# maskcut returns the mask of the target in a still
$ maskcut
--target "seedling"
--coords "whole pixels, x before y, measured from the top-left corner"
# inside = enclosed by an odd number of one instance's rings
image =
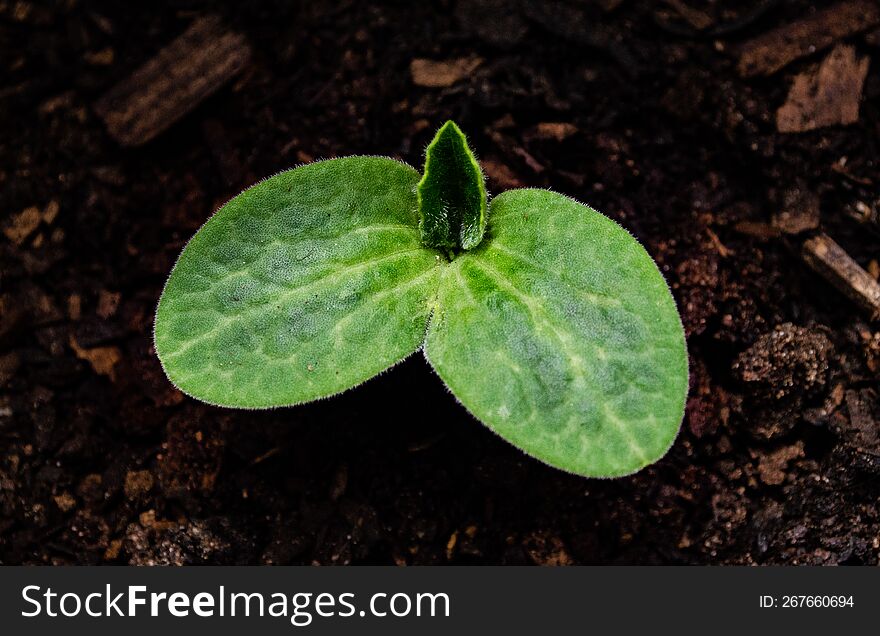
[[[241,408],[270,408],[311,402],[350,389],[420,350],[448,388],[473,415],[513,445],[547,464],[585,476],[611,477],[632,473],[665,455],[681,424],[688,381],[687,357],[682,324],[666,282],[646,250],[613,220],[563,195],[540,189],[515,189],[493,197],[488,207],[483,175],[458,126],[447,121],[428,147],[423,175],[404,163],[382,157],[349,157],[311,163],[271,177],[230,200],[198,232],[181,253],[160,299],[155,322],[155,348],[169,379],[185,393],[210,404]]]

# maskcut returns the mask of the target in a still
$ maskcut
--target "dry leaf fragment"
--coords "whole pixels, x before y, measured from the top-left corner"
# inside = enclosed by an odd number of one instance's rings
[[[842,45],[835,48],[823,61],[817,71],[799,74],[795,79],[786,102],[777,112],[777,129],[784,133],[801,132],[839,124],[845,125],[855,123],[859,115],[859,103],[870,60],[866,57],[857,60],[853,46]]]
[[[413,59],[410,64],[410,70],[414,84],[425,87],[438,88],[447,87],[465,78],[483,63],[483,59],[478,57],[469,57],[443,61],[437,61],[425,59]]]

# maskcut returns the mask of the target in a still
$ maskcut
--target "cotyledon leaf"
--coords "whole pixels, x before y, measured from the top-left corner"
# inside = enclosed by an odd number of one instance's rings
[[[420,243],[415,187],[420,175],[410,166],[383,157],[352,157],[312,163],[271,177],[232,199],[207,222],[185,247],[167,282],[156,313],[155,348],[169,379],[187,394],[216,405],[256,408],[291,405],[328,396],[358,385],[420,348],[437,287],[442,257]]]
[[[453,121],[447,121],[439,130],[427,149],[424,174],[418,185],[418,205],[420,217],[420,230],[423,244],[445,250],[472,249],[482,241],[486,225],[487,197],[483,175],[463,133]]]
[[[460,254],[443,272],[435,311],[429,327],[424,353],[433,367],[468,410],[509,442],[548,464],[580,475],[608,477],[630,474],[662,457],[675,439],[682,420],[688,381],[687,354],[682,326],[669,288],[650,256],[635,239],[609,218],[571,199],[549,191],[524,189],[505,192],[491,201],[487,240],[475,251]]]

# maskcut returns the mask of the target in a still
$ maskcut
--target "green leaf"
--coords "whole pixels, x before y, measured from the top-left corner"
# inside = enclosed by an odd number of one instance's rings
[[[420,244],[415,187],[419,174],[407,165],[386,158],[354,157],[313,163],[277,175],[243,192],[220,209],[189,242],[174,268],[160,300],[155,323],[155,347],[169,379],[184,392],[211,404],[257,408],[290,405],[325,397],[361,383],[416,351],[421,346],[436,289],[442,257]]]
[[[436,310],[430,324],[424,353],[436,371],[469,411],[509,442],[548,464],[580,475],[609,477],[629,474],[659,459],[671,446],[682,421],[688,378],[687,358],[683,330],[669,287],[649,255],[625,230],[603,215],[562,195],[542,190],[510,190],[492,200],[487,240],[474,252],[460,254],[442,273]]]
[[[483,175],[467,143],[465,136],[454,122],[448,121],[439,130],[427,148],[424,175],[418,185],[418,206],[420,218],[419,226],[423,243],[428,246],[446,250],[471,249],[477,246],[482,240],[486,225],[486,192]]]

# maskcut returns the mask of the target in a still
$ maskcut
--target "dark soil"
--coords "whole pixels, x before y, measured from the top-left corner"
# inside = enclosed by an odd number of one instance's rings
[[[68,0],[54,4],[0,1],[0,208],[8,234],[0,243],[0,563],[423,564],[713,563],[874,564],[880,559],[880,333],[871,317],[803,264],[800,245],[814,232],[825,231],[867,270],[877,273],[880,135],[880,35],[869,31],[843,40],[871,59],[857,123],[796,134],[778,134],[774,119],[795,74],[811,69],[825,54],[803,57],[773,75],[743,79],[736,71],[738,45],[812,12],[812,2],[753,0],[723,11],[714,0],[653,3],[616,0],[406,3],[322,2],[125,2]],[[259,178],[315,157],[385,153],[421,167],[423,149],[438,124],[454,117],[484,160],[494,192],[518,184],[553,188],[589,203],[631,229],[660,263],[680,304],[691,353],[692,389],[682,433],[665,459],[632,477],[603,481],[573,477],[524,456],[476,422],[452,399],[419,354],[344,396],[297,408],[248,413],[209,407],[184,397],[166,381],[151,346],[151,320],[160,289],[182,245],[219,204]],[[102,95],[206,13],[215,13],[250,42],[254,52],[246,70],[151,142],[133,149],[116,144],[92,107]],[[485,61],[462,80],[445,87],[416,87],[410,72],[411,59],[451,60],[474,55]],[[820,225],[801,235],[774,231],[773,217],[791,207],[819,206]],[[698,9],[712,24],[699,31],[672,6]],[[547,134],[546,122],[570,124],[564,136]]]

